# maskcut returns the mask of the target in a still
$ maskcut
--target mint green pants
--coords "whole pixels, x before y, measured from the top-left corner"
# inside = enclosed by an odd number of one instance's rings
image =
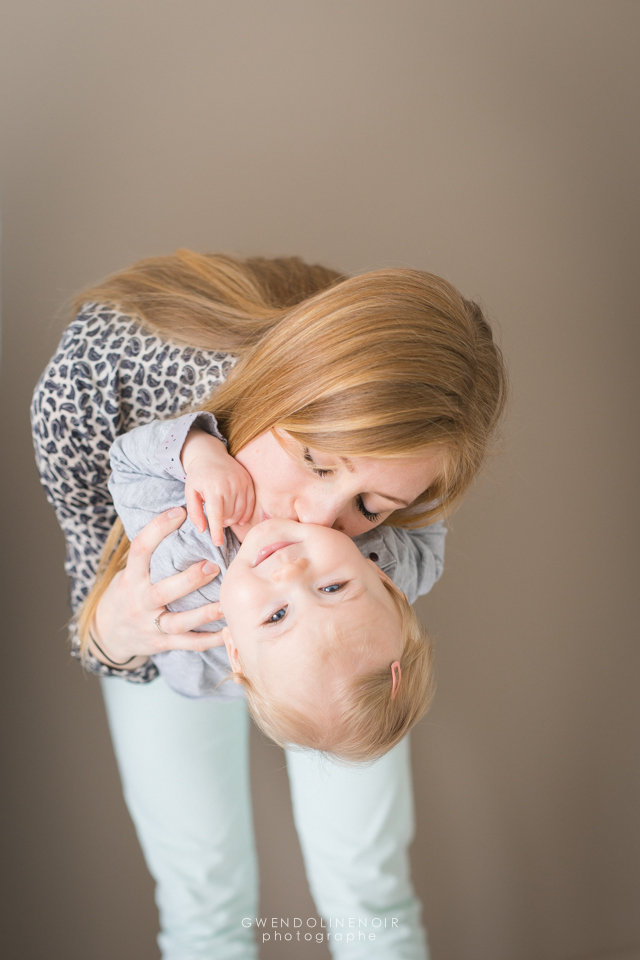
[[[189,700],[171,691],[161,678],[145,686],[107,677],[102,686],[126,800],[150,871],[155,880],[161,927],[159,939],[163,960],[256,960],[257,945],[270,930],[248,925],[258,917],[257,874],[249,784],[248,732],[249,721],[243,701]],[[408,742],[403,742],[370,767],[344,767],[310,752],[288,751],[287,757],[294,816],[312,894],[325,927],[310,931],[304,917],[300,943],[282,943],[282,955],[304,958],[304,933],[323,933],[335,960],[425,960],[427,953],[419,906],[410,883],[408,849],[414,830]]]

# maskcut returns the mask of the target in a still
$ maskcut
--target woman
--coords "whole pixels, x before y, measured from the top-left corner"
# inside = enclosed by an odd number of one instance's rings
[[[143,261],[87,292],[34,396],[34,436],[43,481],[66,533],[74,609],[86,594],[114,516],[106,487],[108,448],[116,435],[155,417],[172,417],[188,405],[201,406],[216,387],[212,405],[231,451],[250,472],[256,491],[256,520],[269,513],[337,527],[351,536],[364,535],[371,559],[395,566],[397,583],[413,598],[429,589],[440,574],[444,533],[439,519],[461,499],[478,469],[504,402],[504,371],[483,314],[443,280],[412,270],[381,271],[350,279],[297,260],[239,260],[180,251],[174,256]],[[156,675],[148,655],[164,649],[201,649],[205,639],[189,631],[218,615],[213,608],[162,617],[163,636],[153,624],[167,603],[209,579],[201,564],[152,588],[147,563],[156,543],[182,519],[164,517],[149,525],[134,543],[126,569],[112,580],[97,609],[95,625],[101,649],[90,660],[90,668],[104,677],[103,688],[127,801],[156,884],[163,931],[159,938],[165,959],[255,957],[250,927],[242,919],[256,916],[255,862],[248,791],[247,720],[242,705],[187,700],[170,693]],[[294,813],[311,888],[320,914],[327,918],[356,918],[356,939],[336,927],[328,943],[335,957],[423,958],[426,948],[408,872],[407,849],[413,832],[407,743],[403,742],[372,768],[350,769],[324,763],[311,754],[287,752]],[[274,438],[273,428],[286,432],[295,446],[300,473],[285,486],[280,482],[287,453]],[[387,918],[387,927],[370,927],[376,917]],[[105,678],[122,676],[138,685]]]

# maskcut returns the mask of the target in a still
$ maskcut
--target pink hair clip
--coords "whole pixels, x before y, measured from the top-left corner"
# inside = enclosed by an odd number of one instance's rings
[[[391,664],[392,682],[392,690],[391,699],[394,700],[399,688],[401,680],[401,667],[399,661],[396,661]]]

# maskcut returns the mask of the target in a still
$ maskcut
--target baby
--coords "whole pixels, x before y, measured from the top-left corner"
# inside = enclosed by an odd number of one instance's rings
[[[248,529],[241,544],[230,528],[210,523],[215,540],[189,520],[161,543],[152,556],[151,577],[154,582],[186,568],[198,560],[211,560],[220,567],[220,574],[207,585],[168,606],[176,612],[219,600],[223,618],[199,629],[213,633],[211,649],[203,652],[174,650],[152,657],[167,683],[177,692],[190,697],[237,698],[243,691],[223,681],[231,678],[244,688],[251,712],[264,731],[278,743],[313,747],[349,761],[370,760],[392,748],[427,709],[431,692],[431,645],[404,594],[349,537],[335,529],[283,519],[268,519]],[[214,416],[203,413],[141,426],[118,438],[111,449],[112,474],[108,485],[128,538],[132,539],[152,517],[172,507],[185,505],[185,476],[180,456],[184,441],[197,418],[198,426],[221,440]],[[208,514],[222,516],[224,507],[208,501]]]

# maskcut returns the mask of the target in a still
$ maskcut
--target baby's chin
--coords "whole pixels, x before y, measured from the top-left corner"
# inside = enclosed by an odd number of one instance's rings
[[[283,539],[287,536],[294,537],[301,524],[297,521],[286,519],[269,518],[255,523],[251,522],[242,526],[236,525],[232,527],[233,532],[244,547],[245,542],[250,549],[253,545],[263,546],[270,542],[269,537],[274,540]]]
[[[267,524],[277,522],[270,518],[262,520],[257,516],[255,515],[249,522],[242,525],[238,524],[232,525],[231,530],[241,544],[245,542],[252,532],[258,528],[262,528]],[[288,521],[287,522],[293,523],[296,521]]]

